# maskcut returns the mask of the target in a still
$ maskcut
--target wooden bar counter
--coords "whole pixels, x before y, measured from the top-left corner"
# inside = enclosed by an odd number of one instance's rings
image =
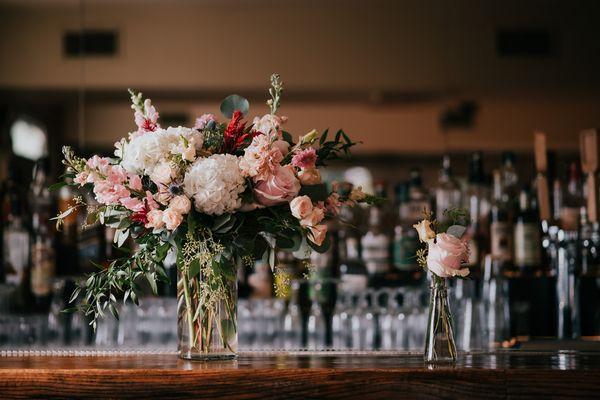
[[[241,352],[237,360],[213,362],[191,362],[178,359],[175,354],[102,354],[82,356],[26,355],[7,352],[0,358],[0,399],[29,397],[46,398],[148,398],[155,397],[178,398],[241,398],[245,399],[292,398],[304,399],[323,398],[347,399],[352,398],[379,398],[384,399],[413,397],[438,398],[600,398],[600,351],[539,351],[509,350],[490,353],[460,354],[456,364],[431,366],[424,364],[420,355],[377,352]]]

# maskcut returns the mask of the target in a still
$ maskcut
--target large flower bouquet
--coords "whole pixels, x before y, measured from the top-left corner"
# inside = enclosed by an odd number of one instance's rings
[[[305,257],[310,250],[325,252],[329,244],[326,219],[335,216],[343,203],[371,202],[372,198],[358,189],[343,195],[330,190],[322,183],[319,168],[328,161],[347,155],[354,144],[341,129],[330,140],[326,130],[322,135],[314,130],[295,140],[282,128],[287,118],[277,115],[283,86],[278,76],[272,75],[268,103],[270,113],[247,122],[249,102],[237,94],[228,97],[221,103],[221,111],[228,120],[221,122],[213,114],[204,114],[196,120],[194,127],[160,127],[158,113],[149,99],[142,100],[142,93],[130,92],[137,130],[115,144],[114,157],[79,158],[68,146],[62,150],[67,171],[65,183],[91,189],[98,204],[86,204],[80,199],[57,218],[58,224],[78,207],[87,208],[88,218],[115,229],[115,244],[120,247],[130,237],[138,246],[138,250],[127,257],[115,260],[91,275],[73,295],[74,300],[83,291],[82,311],[91,318],[93,327],[106,310],[117,316],[116,302],[130,300],[137,304],[140,293],[139,281],[145,279],[156,292],[158,280],[168,280],[163,263],[169,252],[175,252],[177,261],[180,332],[180,349],[183,356],[194,358],[194,354],[224,356],[234,354],[237,340],[236,307],[236,267],[241,264],[250,265],[260,257],[274,266],[276,250],[288,250]]]

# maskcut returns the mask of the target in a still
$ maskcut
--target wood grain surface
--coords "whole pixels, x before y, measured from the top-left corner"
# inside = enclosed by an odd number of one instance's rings
[[[508,351],[494,353],[462,354],[455,365],[425,365],[419,355],[337,354],[242,353],[236,361],[196,362],[183,361],[172,355],[60,357],[44,356],[0,357],[0,398],[165,398],[320,399],[465,398],[598,398],[600,393],[600,352],[541,352]]]

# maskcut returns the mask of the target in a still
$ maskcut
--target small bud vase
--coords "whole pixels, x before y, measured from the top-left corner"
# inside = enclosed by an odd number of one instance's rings
[[[451,363],[456,361],[457,354],[454,336],[452,316],[451,316],[445,279],[432,274],[432,282],[430,292],[429,314],[425,345],[424,358],[425,362],[430,363]]]

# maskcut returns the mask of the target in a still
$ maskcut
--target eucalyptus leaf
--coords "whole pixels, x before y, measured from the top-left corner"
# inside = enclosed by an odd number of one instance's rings
[[[460,239],[466,231],[466,227],[461,225],[452,225],[447,229],[446,233]]]
[[[249,104],[248,100],[236,94],[233,94],[224,99],[220,107],[220,112],[228,118],[232,118],[234,111],[239,111],[246,115],[249,110]]]

